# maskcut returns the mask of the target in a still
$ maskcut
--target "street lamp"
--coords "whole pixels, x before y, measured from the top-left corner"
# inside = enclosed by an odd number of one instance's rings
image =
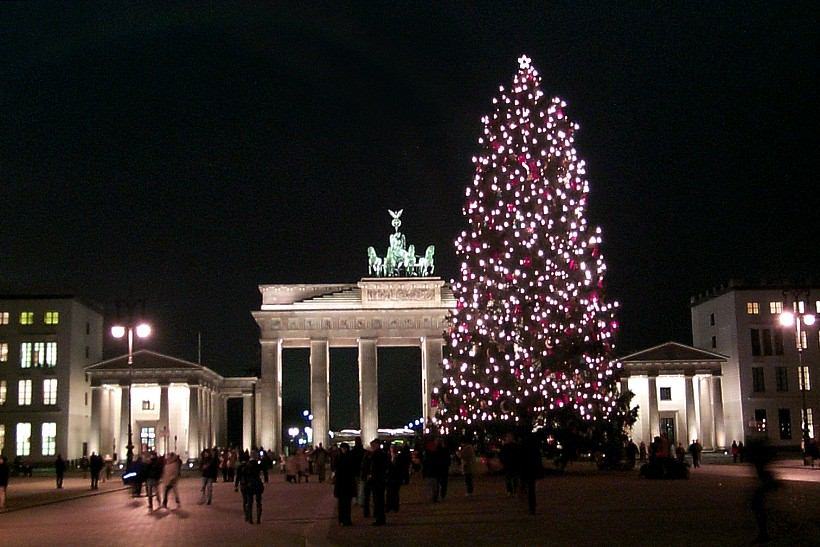
[[[816,319],[814,315],[810,313],[805,313],[805,305],[802,301],[798,304],[798,294],[795,294],[792,304],[792,311],[785,311],[780,314],[779,321],[782,326],[787,328],[795,327],[796,348],[798,353],[799,373],[801,397],[802,409],[802,438],[803,444],[804,466],[806,463],[806,453],[810,441],[806,395],[807,384],[806,371],[803,360],[803,337],[806,331],[802,329],[803,325],[810,326],[814,324]]]
[[[147,338],[151,333],[151,327],[148,323],[141,322],[135,323],[130,322],[126,324],[117,324],[111,327],[111,334],[114,338],[119,339],[127,336],[128,348],[128,359],[127,361],[129,373],[128,422],[128,441],[126,459],[126,469],[128,469],[133,461],[133,455],[132,408],[132,394],[133,354],[134,338],[135,334],[138,338]]]

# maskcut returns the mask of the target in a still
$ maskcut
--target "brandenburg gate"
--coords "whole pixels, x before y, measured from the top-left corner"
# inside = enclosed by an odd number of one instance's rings
[[[435,410],[431,406],[432,390],[441,379],[440,364],[450,312],[456,305],[450,289],[440,277],[433,277],[433,246],[429,246],[423,256],[416,256],[412,245],[406,247],[404,235],[399,232],[401,211],[392,212],[394,232],[390,237],[390,245],[384,258],[378,257],[372,247],[368,251],[370,276],[352,284],[261,285],[259,289],[262,297],[261,310],[251,312],[260,329],[261,359],[261,377],[257,389],[260,406],[260,441],[264,447],[282,448],[282,351],[287,348],[310,348],[310,401],[314,444],[328,444],[330,397],[330,348],[358,348],[358,374],[361,435],[365,444],[377,436],[379,423],[377,351],[379,347],[421,347],[421,394],[424,420],[431,417]]]

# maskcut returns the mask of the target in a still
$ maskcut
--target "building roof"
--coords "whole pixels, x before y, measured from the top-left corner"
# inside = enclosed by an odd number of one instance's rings
[[[694,307],[700,304],[721,296],[732,292],[753,291],[766,291],[775,290],[787,292],[802,291],[809,291],[814,294],[820,293],[820,285],[812,280],[808,280],[803,283],[796,283],[788,281],[765,280],[755,283],[737,279],[730,279],[727,283],[702,293],[690,297],[690,307]]]
[[[728,360],[728,357],[717,353],[670,341],[626,356],[620,359],[621,363],[676,362],[704,362],[708,361],[717,362],[724,362]]]
[[[133,352],[133,364],[131,368],[134,370],[175,370],[208,371],[216,373],[201,365],[173,357],[161,354],[145,349],[141,349]],[[85,368],[86,372],[91,373],[109,371],[120,371],[129,369],[127,354],[90,365]]]

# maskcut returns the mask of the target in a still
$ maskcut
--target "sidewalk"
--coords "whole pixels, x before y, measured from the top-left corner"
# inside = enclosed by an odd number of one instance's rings
[[[62,489],[56,489],[56,479],[52,477],[10,477],[7,493],[6,509],[0,510],[0,514],[84,497],[100,495],[125,489],[119,476],[114,476],[106,482],[100,482],[97,490],[90,490],[90,478],[72,474],[65,477]]]

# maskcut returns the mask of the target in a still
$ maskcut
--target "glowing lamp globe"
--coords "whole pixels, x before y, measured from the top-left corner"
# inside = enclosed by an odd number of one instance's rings
[[[791,312],[782,312],[779,317],[779,321],[782,326],[789,327],[793,326],[795,322],[795,315]]]
[[[126,330],[124,326],[118,325],[116,325],[111,327],[111,334],[113,337],[118,339],[123,337],[125,334]]]
[[[814,325],[815,321],[815,315],[809,314],[803,316],[803,321],[805,325],[810,326]]]
[[[140,338],[145,338],[151,335],[151,326],[145,323],[142,323],[136,326],[136,335]]]

